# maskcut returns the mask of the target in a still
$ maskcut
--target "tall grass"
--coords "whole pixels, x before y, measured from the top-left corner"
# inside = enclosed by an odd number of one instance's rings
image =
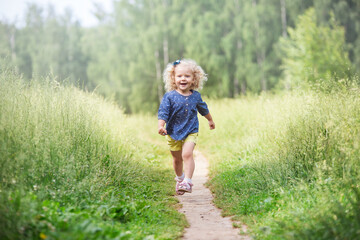
[[[184,218],[174,209],[175,200],[171,196],[173,192],[171,170],[171,166],[165,163],[164,150],[136,134],[147,125],[135,125],[133,121],[124,115],[118,107],[91,93],[85,93],[73,87],[60,86],[54,79],[33,80],[30,84],[23,82],[20,77],[7,70],[0,73],[0,239],[168,239],[173,239],[179,237],[185,224]]]
[[[212,157],[211,180],[210,185],[216,196],[216,203],[230,215],[236,215],[235,219],[241,219],[249,225],[252,234],[259,239],[355,239],[360,233],[360,192],[359,187],[360,157],[360,99],[358,89],[329,95],[310,92],[302,93],[294,93],[282,96],[252,98],[209,102],[218,129],[208,136],[200,135],[203,146]]]

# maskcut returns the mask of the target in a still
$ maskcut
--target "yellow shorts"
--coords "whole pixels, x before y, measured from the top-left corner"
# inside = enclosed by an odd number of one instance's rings
[[[167,142],[170,149],[170,151],[178,151],[182,150],[182,147],[185,142],[193,142],[195,144],[197,143],[198,133],[192,133],[187,136],[186,139],[182,140],[176,140],[172,139],[169,135],[166,135]]]

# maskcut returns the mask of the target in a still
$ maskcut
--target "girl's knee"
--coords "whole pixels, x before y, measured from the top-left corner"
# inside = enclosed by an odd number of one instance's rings
[[[181,162],[182,160],[182,152],[180,151],[171,151],[171,152],[173,159],[174,162]]]
[[[173,156],[173,161],[175,164],[179,164],[182,163],[183,159],[181,154],[177,156]]]
[[[182,157],[184,160],[192,159],[193,157],[193,152],[191,151],[187,152],[183,152]]]

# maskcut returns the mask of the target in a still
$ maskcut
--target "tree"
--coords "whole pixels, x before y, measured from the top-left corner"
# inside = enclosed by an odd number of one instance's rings
[[[354,0],[325,0],[321,1],[315,1],[314,5],[316,12],[317,19],[319,23],[326,26],[331,24],[332,15],[333,13],[339,25],[343,26],[345,31],[345,38],[347,45],[349,54],[349,58],[353,64],[354,68],[360,71],[359,67],[360,65],[360,1]]]
[[[290,37],[281,39],[282,48],[285,54],[283,61],[283,66],[286,82],[291,82],[291,86],[295,87],[300,85],[304,86],[305,82],[313,86],[319,86],[325,90],[331,90],[332,83],[337,82],[341,79],[349,77],[349,68],[351,64],[345,47],[344,30],[342,27],[338,26],[334,18],[332,18],[330,26],[318,26],[316,16],[314,9],[310,8],[300,17],[295,29],[291,28],[288,29]]]

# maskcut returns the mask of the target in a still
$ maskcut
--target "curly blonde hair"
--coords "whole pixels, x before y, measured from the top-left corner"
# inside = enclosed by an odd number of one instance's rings
[[[188,66],[191,70],[194,76],[194,82],[191,88],[191,89],[196,90],[201,90],[205,81],[207,81],[207,75],[201,67],[194,60],[190,59],[183,59],[179,60],[175,61],[177,62],[167,64],[167,66],[164,71],[163,74],[163,80],[165,84],[165,88],[167,92],[171,91],[176,89],[175,78],[175,71],[176,67],[180,65],[184,65]]]

